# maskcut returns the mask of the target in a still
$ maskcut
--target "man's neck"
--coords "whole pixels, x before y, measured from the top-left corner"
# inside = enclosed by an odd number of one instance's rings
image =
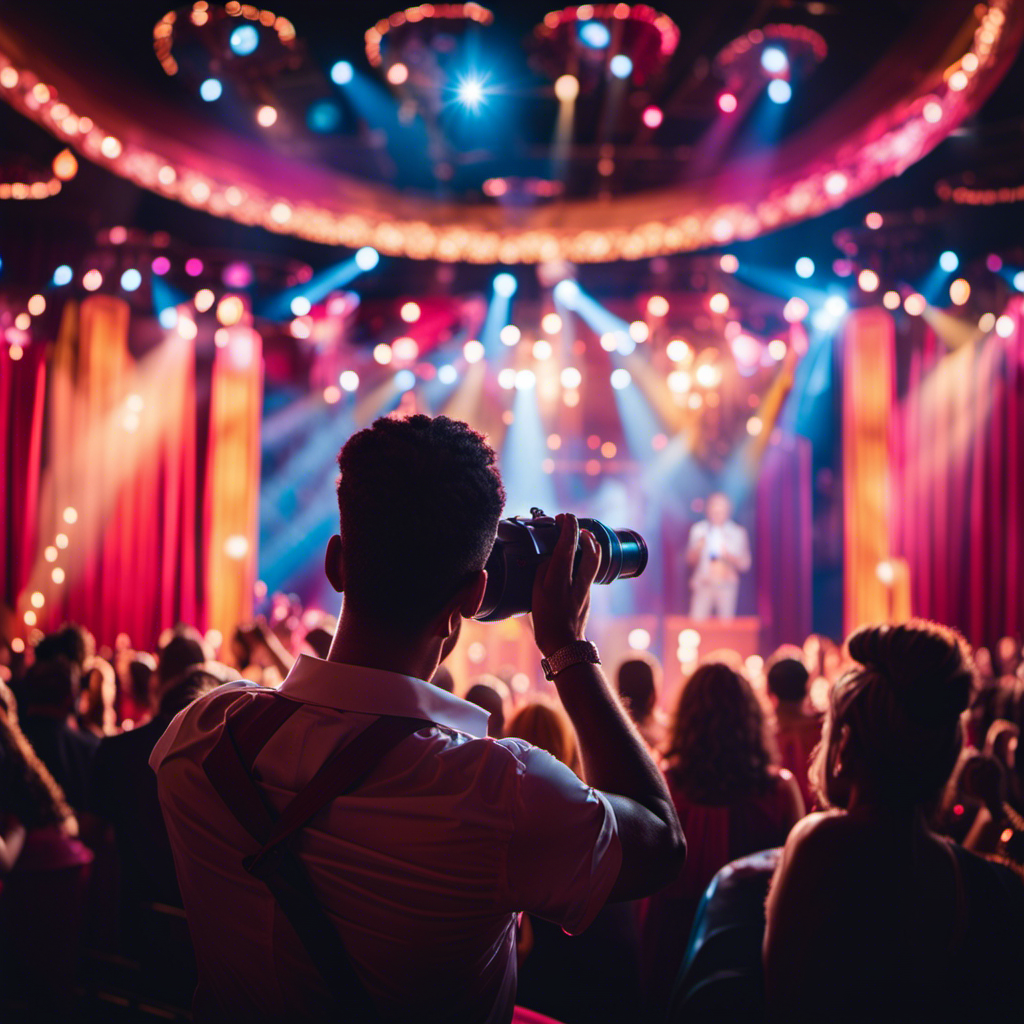
[[[441,640],[426,633],[407,634],[377,622],[368,622],[343,610],[326,660],[339,663],[383,670],[429,681],[436,670],[440,659]]]

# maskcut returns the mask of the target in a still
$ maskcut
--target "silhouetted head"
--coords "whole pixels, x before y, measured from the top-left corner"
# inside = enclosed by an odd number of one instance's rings
[[[638,653],[624,660],[619,666],[616,679],[618,692],[632,719],[639,724],[646,721],[654,711],[661,682],[661,667],[656,658],[645,653]]]
[[[953,630],[925,620],[912,620],[906,624],[865,626],[851,635],[847,642],[849,654],[859,665],[845,674],[833,688],[820,742],[811,766],[811,778],[825,806],[847,807],[855,787],[864,803],[906,810],[935,804],[956,763],[962,744],[960,716],[969,702],[975,671],[966,643]]]
[[[806,698],[809,679],[809,674],[802,660],[787,653],[778,653],[768,660],[766,667],[766,678],[768,691],[780,702],[791,703],[801,702]]]
[[[160,651],[157,671],[158,687],[162,689],[174,681],[189,669],[210,660],[210,654],[204,642],[196,636],[182,633],[174,636]]]
[[[502,681],[496,677],[480,677],[470,687],[465,696],[466,700],[479,706],[489,713],[488,735],[499,737],[504,734],[505,720],[505,706],[510,697],[508,689]]]

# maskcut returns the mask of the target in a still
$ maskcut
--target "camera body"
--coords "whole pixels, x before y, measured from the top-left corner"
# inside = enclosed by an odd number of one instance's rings
[[[527,613],[531,610],[534,579],[541,560],[552,552],[558,539],[560,529],[554,518],[546,515],[538,508],[532,508],[530,517],[511,517],[499,521],[495,544],[487,563],[488,581],[482,604],[475,618],[481,621],[498,621]],[[595,519],[579,518],[580,529],[590,531],[597,541],[601,559],[595,583],[607,584],[619,578],[632,578],[641,575],[648,562],[648,551],[645,541],[636,531],[627,529],[615,530]],[[574,562],[578,566],[581,552],[578,546]]]

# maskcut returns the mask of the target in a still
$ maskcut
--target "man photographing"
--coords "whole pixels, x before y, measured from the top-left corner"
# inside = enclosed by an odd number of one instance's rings
[[[724,493],[713,493],[707,500],[707,518],[691,527],[687,548],[687,562],[693,569],[690,583],[692,594],[689,617],[702,622],[714,614],[724,621],[735,618],[739,589],[739,575],[751,568],[751,556],[747,531],[731,519],[732,507],[729,498]]]
[[[505,499],[493,452],[481,436],[459,421],[421,416],[381,420],[350,438],[339,455],[340,532],[326,548],[326,575],[345,600],[327,660],[301,656],[277,692],[239,682],[220,687],[176,716],[151,757],[199,966],[195,1020],[303,1020],[509,1021],[516,992],[515,913],[526,910],[579,933],[607,901],[645,896],[675,878],[685,855],[685,842],[663,780],[584,642],[591,586],[598,569],[598,546],[571,516],[560,516],[556,549],[537,571],[533,594],[534,635],[580,741],[586,784],[551,756],[518,739],[488,740],[485,712],[426,682],[458,640],[462,620],[478,612],[486,585],[485,566]],[[272,853],[273,835],[307,797],[327,771],[346,781]]]

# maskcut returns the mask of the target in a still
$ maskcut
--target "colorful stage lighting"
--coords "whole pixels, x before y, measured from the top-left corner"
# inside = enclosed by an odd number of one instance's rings
[[[392,65],[387,71],[386,76],[388,82],[393,85],[400,85],[407,81],[409,74],[409,68],[403,63],[400,62]]]
[[[160,324],[164,329],[169,330],[175,328],[178,322],[178,312],[176,308],[172,306],[159,311],[158,320]]]
[[[353,370],[344,370],[339,377],[339,384],[342,389],[348,392],[352,392],[356,391],[359,385],[359,377],[357,372]]]
[[[950,273],[956,270],[959,265],[959,259],[955,252],[946,249],[939,257],[939,265],[943,271]]]
[[[580,22],[579,37],[584,44],[593,49],[603,49],[609,45],[611,37],[608,29],[602,22],[591,20]]]
[[[509,347],[515,346],[519,341],[521,337],[521,331],[515,324],[507,324],[499,331],[499,337],[502,343]]]
[[[1014,288],[1019,291],[1024,292],[1024,271],[1019,271],[1013,275],[1013,284]]]
[[[498,373],[497,380],[499,387],[505,390],[511,390],[515,387],[516,371],[510,367],[505,367]]]
[[[579,369],[572,367],[566,367],[561,371],[560,378],[561,383],[564,388],[571,390],[578,388],[582,382],[582,375]]]
[[[653,105],[646,108],[643,113],[642,118],[644,125],[652,130],[657,128],[663,123],[663,111],[658,107]]]
[[[416,380],[415,375],[410,369],[402,369],[397,372],[394,377],[394,383],[397,389],[404,392],[410,390],[415,386]]]
[[[199,92],[202,99],[207,102],[213,102],[219,99],[223,93],[223,87],[221,82],[217,79],[212,77],[203,81],[199,88]]]
[[[811,277],[815,271],[815,265],[813,260],[808,257],[800,257],[795,264],[795,271],[799,277],[806,279]]]
[[[735,112],[738,106],[738,99],[732,92],[724,92],[718,96],[718,106],[721,111],[728,114]]]
[[[341,123],[342,115],[338,106],[330,100],[318,100],[310,106],[306,118],[308,127],[315,132],[323,134],[329,133],[337,129]]]
[[[171,267],[170,260],[164,256],[158,256],[151,262],[151,269],[153,273],[158,276],[162,276],[168,273]]]
[[[570,102],[576,99],[579,93],[579,80],[573,75],[569,74],[565,74],[556,79],[554,86],[554,91],[557,99],[562,102]]]
[[[518,390],[529,390],[535,387],[536,383],[536,375],[532,370],[524,369],[517,372],[515,376],[515,388]]]
[[[495,293],[502,297],[511,297],[517,290],[518,284],[517,280],[512,274],[506,273],[500,273],[493,279],[493,288]]]
[[[472,112],[477,112],[483,103],[485,98],[484,81],[476,75],[469,75],[457,82],[456,91],[457,97],[460,103]]]
[[[61,265],[54,270],[53,279],[53,284],[57,286],[62,286],[70,283],[73,277],[73,272],[70,266],[66,265]]]
[[[613,56],[609,64],[609,69],[612,75],[620,79],[626,79],[633,73],[633,63],[630,57],[624,54],[618,54]]]
[[[437,376],[440,383],[447,385],[453,384],[457,379],[457,372],[454,366],[448,364],[444,364],[438,368],[438,372]]]
[[[468,363],[473,364],[479,362],[483,357],[485,353],[485,349],[482,343],[476,339],[472,339],[467,341],[463,347],[463,353],[464,357]]]
[[[293,298],[290,303],[290,307],[291,313],[295,316],[305,316],[311,311],[311,304],[308,298],[300,295]]]
[[[278,118],[278,112],[275,107],[268,105],[263,105],[258,108],[256,115],[256,121],[262,127],[270,127],[275,124]]]
[[[787,55],[785,51],[779,47],[775,46],[768,46],[762,51],[761,58],[761,65],[764,70],[772,75],[784,74],[789,69],[789,63]]]
[[[789,83],[783,79],[776,78],[770,83],[767,90],[769,98],[775,103],[781,105],[788,103],[792,96],[792,89]]]
[[[354,76],[354,69],[352,64],[346,60],[339,60],[331,67],[330,76],[334,83],[340,85],[345,85],[352,81]]]
[[[565,279],[554,285],[553,294],[555,300],[567,309],[573,310],[580,297],[580,289],[578,285],[574,280],[569,279]]]
[[[611,386],[616,390],[622,390],[628,387],[632,382],[632,378],[630,372],[624,368],[618,368],[612,371],[610,378]]]
[[[242,25],[235,28],[231,33],[229,39],[229,45],[233,53],[239,56],[248,56],[256,50],[259,44],[259,32],[253,25]]]
[[[848,303],[844,297],[836,295],[832,295],[827,298],[824,304],[824,308],[827,313],[834,318],[838,319],[845,315],[848,310]]]
[[[356,251],[354,259],[357,267],[364,272],[374,269],[378,265],[380,258],[378,251],[372,247],[365,246]]]

